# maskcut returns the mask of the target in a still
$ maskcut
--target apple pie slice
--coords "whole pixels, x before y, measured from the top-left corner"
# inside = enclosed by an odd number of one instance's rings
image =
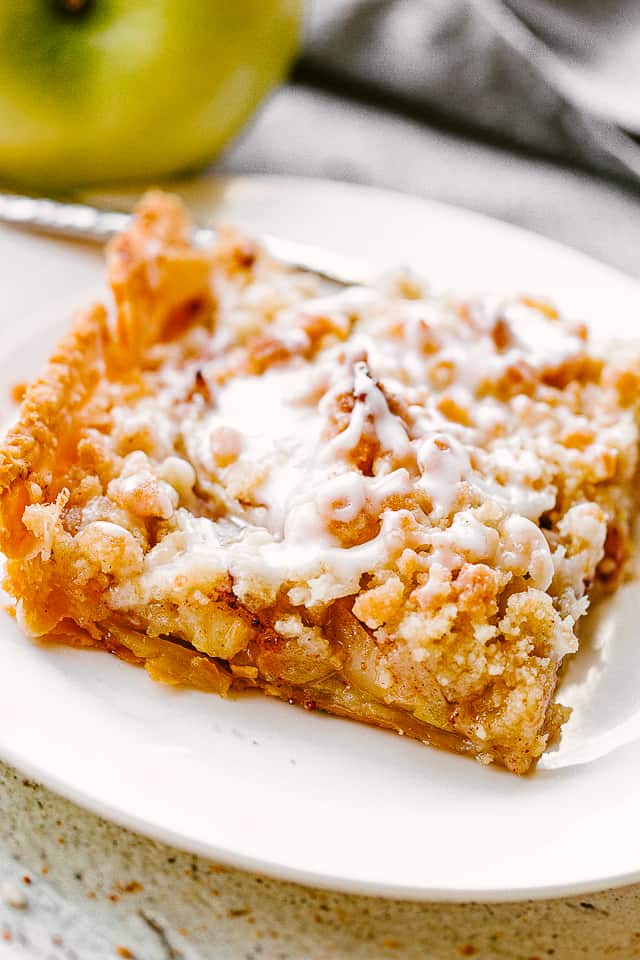
[[[541,755],[569,712],[553,701],[561,664],[577,649],[576,622],[585,614],[592,590],[614,588],[624,572],[635,505],[640,366],[615,366],[590,353],[585,328],[563,321],[550,305],[525,298],[468,301],[430,297],[417,280],[402,274],[375,287],[326,292],[317,278],[273,262],[257,244],[229,231],[206,252],[189,245],[189,222],[177,199],[154,192],[141,204],[134,223],[108,250],[108,273],[116,308],[94,305],[80,315],[23,401],[19,419],[0,449],[1,548],[8,557],[6,582],[22,626],[32,636],[75,645],[100,647],[145,668],[158,681],[226,693],[254,688],[296,704],[386,727],[523,773]]]

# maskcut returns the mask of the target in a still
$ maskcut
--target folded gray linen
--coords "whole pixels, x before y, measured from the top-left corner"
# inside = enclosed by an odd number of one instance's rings
[[[640,3],[636,0],[347,0],[312,0],[302,72],[346,83],[412,109],[545,154],[640,183],[640,146],[631,134],[640,131]]]

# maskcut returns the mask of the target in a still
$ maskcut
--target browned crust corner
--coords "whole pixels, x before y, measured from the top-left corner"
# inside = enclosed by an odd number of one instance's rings
[[[109,323],[106,307],[98,302],[78,314],[70,331],[58,342],[42,376],[28,388],[17,421],[0,446],[0,550],[11,558],[24,558],[34,546],[34,539],[21,522],[26,505],[53,501],[59,493],[66,471],[75,457],[83,411],[100,381],[137,366],[143,348],[158,340],[171,312],[186,302],[208,298],[211,252],[196,251],[188,245],[190,222],[179,198],[151,190],[140,202],[130,228],[114,240],[108,249],[109,279],[116,304],[115,324]]]
[[[108,277],[116,308],[117,339],[132,360],[138,358],[147,347],[163,338],[172,326],[188,320],[194,310],[212,308],[210,277],[214,257],[210,250],[198,249],[190,244],[191,220],[179,197],[152,189],[144,196],[136,207],[134,219],[127,230],[113,238],[107,248]]]
[[[31,503],[54,498],[57,491],[53,490],[59,463],[64,461],[76,427],[76,415],[94,389],[105,368],[105,357],[109,336],[106,308],[97,303],[78,315],[72,328],[57,345],[42,376],[29,387],[21,406],[18,422],[11,428],[0,448],[0,549],[10,557],[24,556],[29,547],[31,536],[21,522],[25,507]]]

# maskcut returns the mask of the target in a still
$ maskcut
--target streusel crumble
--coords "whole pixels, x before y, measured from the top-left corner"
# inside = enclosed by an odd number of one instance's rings
[[[524,773],[542,753],[569,712],[553,701],[559,668],[578,647],[575,630],[593,589],[616,587],[629,553],[638,449],[638,368],[609,364],[590,351],[585,328],[561,319],[551,305],[521,297],[464,301],[431,297],[412,276],[327,294],[316,278],[273,262],[255,242],[228,231],[210,252],[191,247],[187,217],[176,199],[156,193],[145,199],[130,230],[110,245],[107,265],[115,302],[113,317],[99,304],[79,316],[40,380],[30,387],[0,454],[2,547],[8,558],[7,584],[23,626],[31,635],[83,646],[98,646],[145,666],[154,679],[219,692],[256,687],[273,696],[393,729]]]

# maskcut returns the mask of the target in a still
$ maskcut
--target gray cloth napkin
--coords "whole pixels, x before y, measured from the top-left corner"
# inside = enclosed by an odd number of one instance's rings
[[[640,2],[634,0],[338,0],[316,0],[311,4],[308,38],[301,69],[303,75],[351,85],[354,90],[432,117],[440,118],[491,137],[640,184],[640,146],[631,134],[640,131]]]

